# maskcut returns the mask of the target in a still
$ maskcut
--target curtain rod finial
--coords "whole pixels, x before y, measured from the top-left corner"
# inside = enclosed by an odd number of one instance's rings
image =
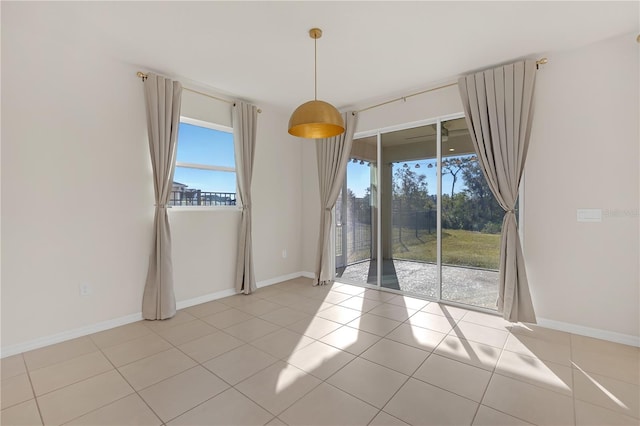
[[[136,76],[142,79],[143,81],[146,80],[147,76],[148,75],[140,71],[139,70],[136,74]]]

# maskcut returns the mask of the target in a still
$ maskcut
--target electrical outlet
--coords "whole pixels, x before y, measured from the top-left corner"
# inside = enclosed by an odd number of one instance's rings
[[[79,286],[79,290],[80,296],[89,296],[92,292],[91,286],[87,283],[84,283]]]
[[[287,258],[287,251],[288,250],[284,249],[282,251],[282,256],[283,258]]]

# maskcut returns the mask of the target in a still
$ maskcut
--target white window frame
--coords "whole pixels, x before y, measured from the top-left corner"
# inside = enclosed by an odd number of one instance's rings
[[[233,134],[233,128],[226,126],[214,123],[196,119],[184,116],[180,116],[180,123],[183,123],[218,131]],[[197,163],[181,162],[176,160],[175,167],[182,167],[203,170],[229,172],[237,173],[235,167],[218,166]],[[171,208],[180,211],[192,211],[215,210],[235,210],[241,208],[241,206],[237,197],[237,185],[236,188],[236,206],[230,206],[171,206]],[[176,143],[179,144],[179,134]],[[235,138],[234,140],[234,148],[235,146]]]

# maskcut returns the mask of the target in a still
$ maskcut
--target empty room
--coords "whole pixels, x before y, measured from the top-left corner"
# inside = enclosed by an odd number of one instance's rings
[[[1,2],[1,141],[0,424],[5,425],[337,425],[640,425],[640,5],[637,1],[507,2],[283,1]]]

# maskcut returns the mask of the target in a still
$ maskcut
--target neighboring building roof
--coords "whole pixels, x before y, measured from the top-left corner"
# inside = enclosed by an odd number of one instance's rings
[[[173,185],[174,187],[176,186],[183,187],[185,188],[189,186],[178,182],[173,181]]]

